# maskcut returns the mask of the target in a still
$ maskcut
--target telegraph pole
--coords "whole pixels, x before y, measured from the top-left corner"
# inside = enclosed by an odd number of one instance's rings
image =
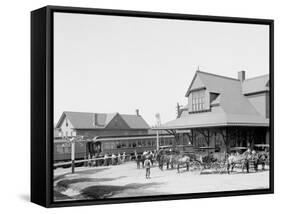
[[[158,152],[160,147],[159,138],[159,131],[157,128],[156,134],[157,134],[156,138],[157,136],[156,141],[156,148]],[[156,125],[158,129],[161,125],[161,123],[160,114],[158,113],[154,116],[156,117],[157,125]]]
[[[70,139],[71,147],[71,164],[72,174],[76,173],[75,172],[75,142],[74,138],[72,138]]]

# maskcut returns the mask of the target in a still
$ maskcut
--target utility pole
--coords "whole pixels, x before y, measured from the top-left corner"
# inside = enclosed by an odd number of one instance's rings
[[[71,147],[71,164],[72,174],[76,173],[75,172],[75,142],[74,138],[72,138],[70,139]]]
[[[157,134],[156,143],[156,149],[158,152],[160,147],[159,136],[159,129],[158,129],[157,129],[156,134]],[[161,122],[160,115],[158,112],[155,116],[156,117],[157,125],[156,124],[157,127],[158,128],[161,126]]]

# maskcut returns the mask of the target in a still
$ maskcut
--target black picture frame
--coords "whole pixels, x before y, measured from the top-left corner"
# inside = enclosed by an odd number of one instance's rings
[[[274,21],[267,19],[260,19],[212,16],[163,13],[153,12],[133,11],[85,8],[56,6],[47,6],[31,12],[31,202],[47,207],[53,207],[106,204],[168,200],[203,198],[264,194],[274,193]],[[53,16],[54,12],[89,14],[117,16],[138,17],[166,19],[203,21],[231,23],[269,25],[270,51],[270,69],[270,94],[269,96],[270,104],[270,189],[262,189],[235,191],[199,193],[157,196],[105,199],[101,200],[90,200],[55,202],[53,200],[53,169],[52,165],[53,137],[53,104],[53,95],[54,91],[53,86],[53,23],[54,19]]]

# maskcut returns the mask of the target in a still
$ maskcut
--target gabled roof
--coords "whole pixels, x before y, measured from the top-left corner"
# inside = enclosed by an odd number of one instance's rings
[[[249,101],[242,93],[242,89],[240,80],[222,76],[204,72],[200,71],[196,71],[196,78],[200,78],[201,81],[209,92],[214,93],[218,93],[219,103],[222,108],[224,112],[231,114],[244,114],[257,115],[259,114],[253,105]]]
[[[247,97],[243,94],[242,87],[246,91],[257,91],[266,87],[268,87],[268,75],[263,76],[247,80],[241,84],[240,80],[222,76],[200,71],[197,71],[186,94],[187,97],[191,91],[197,89],[196,87],[205,88],[209,92],[218,94],[217,98],[211,103],[211,111],[191,114],[188,112],[184,112],[180,118],[171,121],[165,124],[161,127],[162,129],[173,128],[185,128],[213,126],[244,125],[243,126],[269,126],[269,120],[263,117],[250,102]],[[196,88],[192,86],[195,81],[200,84],[195,84]],[[196,81],[196,77],[200,79],[200,81]],[[256,84],[259,86],[254,86]]]
[[[144,119],[140,116],[135,115],[121,114],[121,116],[128,125],[130,128],[135,129],[147,129],[151,128],[149,126]]]
[[[60,118],[58,123],[57,123],[56,127],[59,128],[65,117],[70,121],[73,126],[74,129],[104,129],[112,120],[116,115],[120,115],[123,120],[125,121],[129,128],[134,129],[147,129],[151,128],[149,126],[141,116],[133,115],[125,115],[117,113],[102,113],[80,112],[75,112],[65,111]]]
[[[192,86],[197,77],[200,79],[200,80],[208,90],[210,92],[215,93],[219,93],[223,91],[224,91],[225,86],[230,85],[228,86],[235,87],[240,87],[241,85],[240,81],[237,79],[232,78],[214,74],[201,71],[199,71],[197,70],[188,89],[188,90],[185,95],[187,98],[191,90]]]
[[[243,94],[250,94],[262,92],[267,91],[269,91],[269,75],[262,75],[264,76],[259,76],[254,78],[246,79],[242,84],[242,88]]]

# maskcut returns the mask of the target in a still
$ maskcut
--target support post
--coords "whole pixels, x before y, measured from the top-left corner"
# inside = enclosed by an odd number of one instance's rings
[[[75,173],[75,142],[73,138],[71,140],[71,166],[72,174]]]
[[[229,139],[228,133],[229,135],[228,130],[227,126],[225,130],[226,132],[226,138],[225,136],[226,140],[226,143],[227,153],[230,153],[230,147],[228,137]]]
[[[210,153],[210,147],[209,149],[210,145],[210,130],[208,127],[207,132],[207,137],[208,151],[208,157]]]
[[[156,134],[157,132],[156,141],[156,150],[159,151],[159,130],[157,130]]]

